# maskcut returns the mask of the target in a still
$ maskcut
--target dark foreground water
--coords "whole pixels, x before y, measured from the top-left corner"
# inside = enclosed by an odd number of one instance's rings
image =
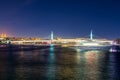
[[[0,80],[120,80],[120,54],[118,53],[111,53],[100,51],[95,51],[97,50],[91,51],[81,51],[75,52],[66,48],[60,49],[54,49],[53,45],[50,49],[46,50],[39,50],[29,51],[11,52],[0,52]]]

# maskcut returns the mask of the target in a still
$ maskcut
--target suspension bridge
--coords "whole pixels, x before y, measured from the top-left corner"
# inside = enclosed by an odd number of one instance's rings
[[[73,39],[75,38],[71,39],[65,39],[59,38],[61,39],[56,39],[54,34],[52,30],[50,35],[50,37],[49,35],[46,39],[36,40],[21,40],[11,41],[12,44],[26,45],[38,45],[38,46],[42,45],[43,47],[43,45],[46,46],[51,45],[49,44],[57,45],[68,46],[72,46],[80,43],[84,43],[86,41],[94,41],[98,43],[109,43],[109,45],[112,41],[111,40],[101,39],[94,39],[93,36],[94,38],[93,31],[91,30],[89,38],[77,38]]]

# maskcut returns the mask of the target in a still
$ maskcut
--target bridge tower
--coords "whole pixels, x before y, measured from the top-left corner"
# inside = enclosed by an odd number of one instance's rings
[[[93,40],[93,33],[91,29],[90,36],[90,40]]]
[[[55,39],[54,38],[54,35],[52,30],[51,32],[51,40]]]

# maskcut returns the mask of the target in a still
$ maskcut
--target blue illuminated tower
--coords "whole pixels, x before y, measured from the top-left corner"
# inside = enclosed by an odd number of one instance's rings
[[[93,40],[93,33],[91,29],[90,36],[90,40]]]
[[[51,40],[55,39],[54,38],[53,31],[51,31]]]

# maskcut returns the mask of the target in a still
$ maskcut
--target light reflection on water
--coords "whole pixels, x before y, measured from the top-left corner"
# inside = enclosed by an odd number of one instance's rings
[[[54,80],[55,78],[55,65],[54,52],[54,45],[51,44],[50,47],[49,51],[48,64],[49,62],[48,67],[47,72],[46,72],[49,80]]]
[[[76,52],[69,50],[71,49],[63,48],[64,49],[55,48],[52,44],[49,49],[43,51],[39,50],[29,51],[11,52],[1,52],[0,59],[0,80],[120,80],[119,76],[120,72],[120,54],[116,53],[110,53],[102,51],[93,50],[89,51],[80,51]]]

